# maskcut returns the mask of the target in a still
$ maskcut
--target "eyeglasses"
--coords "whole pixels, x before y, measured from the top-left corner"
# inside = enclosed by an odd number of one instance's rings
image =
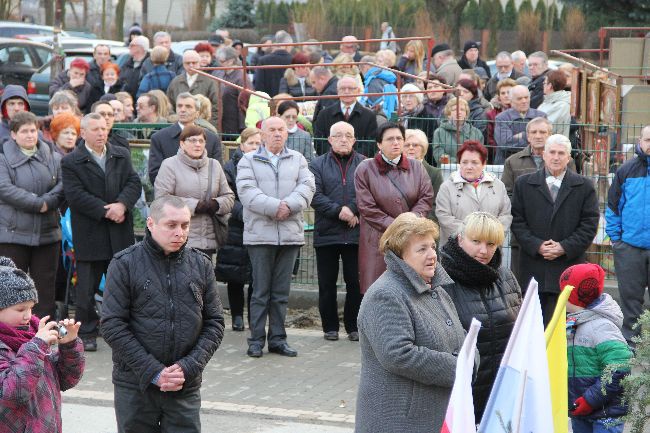
[[[336,134],[331,136],[333,137],[331,138],[337,139],[341,139],[352,140],[355,138],[354,135],[350,134]]]
[[[198,137],[191,137],[184,140],[184,141],[191,144],[204,144],[206,143],[205,139]]]
[[[113,112],[97,112],[97,114],[101,115],[101,116],[106,118],[110,118],[115,116]]]
[[[400,136],[397,136],[393,137],[384,138],[382,141],[383,142],[403,142],[404,140],[404,138]]]
[[[406,143],[405,146],[405,148],[418,148],[418,147],[422,148],[424,147],[419,144],[415,143]]]
[[[358,91],[358,88],[354,87],[339,87],[338,89],[339,91],[352,92]]]

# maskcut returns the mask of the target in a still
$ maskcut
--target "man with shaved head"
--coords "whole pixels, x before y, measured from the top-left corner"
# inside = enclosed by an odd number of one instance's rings
[[[262,144],[257,151],[244,154],[238,165],[236,184],[239,198],[243,207],[244,232],[243,243],[247,247],[251,263],[254,287],[250,305],[250,331],[248,356],[259,359],[263,354],[262,350],[267,342],[269,352],[290,357],[297,357],[297,352],[288,345],[284,322],[285,322],[293,266],[304,240],[304,230],[303,211],[309,207],[315,191],[314,176],[309,170],[306,159],[299,152],[286,148],[288,130],[284,120],[276,116],[265,119],[262,125]],[[269,324],[268,334],[266,330],[267,316]]]
[[[183,53],[183,61],[184,73],[182,73],[172,80],[167,90],[167,95],[170,101],[175,101],[181,93],[188,92],[193,95],[201,94],[205,96],[210,100],[212,107],[210,122],[216,126],[218,117],[218,86],[214,80],[198,73],[195,69],[200,67],[200,56],[195,50],[188,50]]]
[[[312,204],[315,211],[314,238],[314,246],[316,251],[319,291],[319,308],[325,340],[338,340],[339,323],[337,299],[337,282],[340,257],[343,264],[343,274],[346,286],[346,298],[344,306],[344,328],[350,341],[358,341],[357,317],[361,301],[358,270],[359,214],[356,203],[355,183],[349,180],[354,179],[356,168],[364,160],[364,156],[354,151],[355,138],[354,129],[350,124],[340,121],[331,126],[328,140],[332,150],[310,161],[310,169],[315,177],[316,190]]]
[[[355,139],[367,141],[360,143],[360,153],[371,157],[375,152],[374,140],[376,136],[377,126],[376,114],[371,110],[363,106],[357,102],[357,95],[363,92],[354,78],[346,76],[338,80],[337,85],[337,93],[339,97],[339,103],[331,105],[321,110],[314,124],[314,136],[316,139],[315,147],[319,155],[325,154],[329,149],[329,143],[325,140],[329,135],[330,129],[333,124],[342,121],[349,123],[353,126],[355,133]]]

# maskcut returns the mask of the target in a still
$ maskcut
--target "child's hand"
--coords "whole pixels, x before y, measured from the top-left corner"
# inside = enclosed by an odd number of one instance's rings
[[[64,344],[73,341],[77,338],[78,332],[82,322],[77,322],[73,319],[65,319],[58,322],[65,327],[67,331],[67,335],[63,338],[58,340],[59,344]]]
[[[49,315],[40,319],[39,325],[39,329],[35,336],[46,342],[48,345],[52,345],[56,343],[58,339],[58,331],[56,328],[57,323],[53,321],[47,322],[50,317]]]

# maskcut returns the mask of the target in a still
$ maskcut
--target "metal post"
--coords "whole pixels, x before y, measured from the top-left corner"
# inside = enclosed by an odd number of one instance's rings
[[[50,80],[54,80],[59,73],[63,70],[63,58],[64,58],[59,38],[61,32],[62,20],[62,0],[55,0],[55,21],[53,31],[53,45],[54,53],[50,65]]]

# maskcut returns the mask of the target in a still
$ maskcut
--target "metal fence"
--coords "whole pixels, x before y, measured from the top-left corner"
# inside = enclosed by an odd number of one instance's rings
[[[617,168],[625,161],[633,157],[636,143],[644,125],[617,125],[606,127],[597,127],[587,124],[572,124],[573,155],[578,171],[593,180],[597,191],[601,216],[597,235],[587,255],[588,261],[600,264],[607,272],[608,278],[615,278],[612,253],[608,237],[605,232],[605,220],[604,215],[607,203],[607,193]],[[137,124],[116,124],[115,129],[130,139],[133,164],[142,181],[146,202],[150,203],[153,199],[153,187],[149,181],[147,170],[149,139],[150,135],[157,130],[170,125],[168,124],[143,125]],[[312,285],[317,283],[317,276],[313,240],[313,230],[314,212],[311,208],[305,211],[305,233],[306,243],[301,251],[295,271],[294,283]],[[376,154],[377,146],[374,139],[358,139],[354,149],[367,156]],[[236,135],[221,135],[224,146],[224,161],[228,160],[232,151],[237,148]],[[452,159],[449,163],[440,164],[428,153],[428,162],[441,168],[445,179],[459,167]],[[136,209],[135,222],[136,233],[143,235],[147,208]],[[315,147],[321,154],[329,150],[329,144],[325,138],[314,139]],[[442,147],[455,150],[459,143],[443,143],[432,140],[430,148]],[[503,165],[489,164],[486,169],[501,177]],[[420,124],[439,124],[440,119],[432,118],[418,118]],[[511,249],[507,240],[502,249],[508,263]],[[495,146],[487,146],[490,150],[490,155],[494,155]],[[408,124],[413,118],[402,118]],[[343,282],[339,274],[339,284]]]

